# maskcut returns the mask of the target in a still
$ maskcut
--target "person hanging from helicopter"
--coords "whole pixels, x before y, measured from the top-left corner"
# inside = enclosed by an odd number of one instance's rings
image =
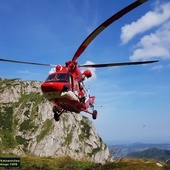
[[[81,103],[85,103],[86,97],[85,98],[85,93],[83,85],[82,86],[79,82],[79,89],[78,96]]]

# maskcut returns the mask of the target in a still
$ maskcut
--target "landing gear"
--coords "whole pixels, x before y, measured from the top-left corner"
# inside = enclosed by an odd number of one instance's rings
[[[87,112],[89,113],[93,116],[92,117],[94,120],[97,119],[97,114],[98,116],[97,110],[94,110],[94,106],[93,103],[89,103],[90,107],[92,108],[92,112]],[[94,99],[93,98],[93,100],[94,100]]]
[[[53,106],[53,110],[54,116],[55,121],[59,121],[59,118],[62,113],[62,109],[58,106]]]
[[[58,113],[54,113],[54,117],[55,121],[59,121],[59,114]]]
[[[98,118],[97,117],[97,110],[93,110],[92,117],[94,119]]]

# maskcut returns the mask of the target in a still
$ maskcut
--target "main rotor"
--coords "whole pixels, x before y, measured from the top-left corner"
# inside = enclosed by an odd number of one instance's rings
[[[119,19],[126,14],[134,9],[147,1],[148,0],[138,0],[127,6],[115,14],[113,15],[96,28],[82,43],[79,47],[75,53],[72,58],[72,60],[66,62],[66,66],[68,69],[73,71],[75,68],[80,67],[90,67],[97,68],[104,67],[123,66],[131,65],[148,64],[158,62],[158,60],[141,61],[137,62],[124,62],[118,63],[92,64],[78,65],[77,60],[87,47],[92,41],[95,38],[104,30],[110,25],[114,22]],[[48,64],[32,62],[23,61],[4,59],[5,58],[0,58],[0,61],[6,62],[10,62],[23,64],[27,64],[43,66],[54,66],[56,67],[58,65],[52,64]]]

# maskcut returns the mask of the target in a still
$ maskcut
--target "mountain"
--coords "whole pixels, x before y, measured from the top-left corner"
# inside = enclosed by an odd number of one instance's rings
[[[134,144],[118,145],[110,145],[108,146],[111,154],[114,155],[115,160],[117,158],[126,157],[126,155],[127,155],[134,152],[143,151],[148,149],[155,148],[165,150],[170,150],[170,144],[166,143],[168,144],[161,144],[145,143],[132,143]]]
[[[128,158],[151,158],[156,160],[165,162],[170,163],[170,151],[168,150],[159,149],[155,148],[150,148],[152,149],[148,149],[143,151],[134,152],[127,155]]]
[[[72,113],[63,113],[59,122],[57,122],[53,119],[52,104],[45,99],[42,94],[40,88],[41,82],[37,81],[22,81],[19,79],[8,79],[0,78],[0,138],[0,154],[11,154],[23,156],[26,155],[30,155],[44,157],[50,157],[69,156],[76,159],[87,159],[94,162],[103,163],[111,159],[107,145],[103,143],[92,123],[89,119],[84,116],[80,114]]]

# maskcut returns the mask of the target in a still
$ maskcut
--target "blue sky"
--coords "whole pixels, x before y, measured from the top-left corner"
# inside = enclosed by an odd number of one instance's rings
[[[150,0],[120,19],[104,30],[87,48],[77,61],[81,64],[88,62],[100,63],[149,60],[156,59],[160,59],[159,63],[155,63],[150,65],[107,68],[93,69],[93,78],[85,84],[90,87],[91,94],[96,96],[95,106],[98,111],[98,119],[94,121],[88,116],[93,122],[99,134],[104,141],[127,142],[170,142],[170,135],[169,131],[170,127],[170,38],[170,4],[169,0]],[[90,33],[105,20],[118,11],[135,0],[118,1],[92,0],[66,0],[62,1],[56,0],[7,0],[0,0],[0,58],[55,64],[62,64],[71,59],[79,46]],[[24,65],[0,62],[0,77],[11,78],[21,78],[24,80],[37,80],[44,81],[51,68],[28,65]]]

